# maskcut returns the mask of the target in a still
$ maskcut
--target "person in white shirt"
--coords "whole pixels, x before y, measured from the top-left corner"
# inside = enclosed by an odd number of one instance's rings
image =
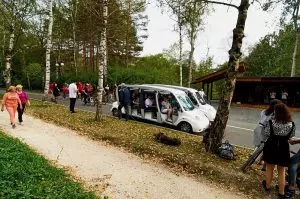
[[[145,106],[146,108],[150,108],[153,107],[153,103],[154,104],[151,96],[147,96],[149,97],[145,100]]]
[[[78,90],[77,86],[75,82],[74,82],[70,84],[69,87],[69,91],[70,107],[70,111],[71,113],[75,113],[74,109],[75,107],[77,95]]]

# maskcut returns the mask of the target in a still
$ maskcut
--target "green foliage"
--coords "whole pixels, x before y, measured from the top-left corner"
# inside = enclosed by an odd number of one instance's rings
[[[163,84],[179,85],[179,68],[178,61],[174,58],[170,57],[166,59],[166,56],[162,54],[153,55],[137,58],[136,59],[135,63],[127,67],[123,63],[111,62],[110,61],[108,75],[108,84],[110,85],[119,84],[123,82],[129,84],[158,83]],[[76,80],[80,81],[93,83],[96,84],[98,80],[98,73],[88,73],[82,72],[76,77],[74,72],[73,72],[63,74],[56,82],[60,85],[65,82],[69,83]],[[202,61],[199,65],[194,68],[193,73],[195,77],[203,76],[214,71],[212,67],[212,59],[211,57],[206,60]],[[188,60],[184,60],[183,65],[183,80],[184,85],[187,85],[188,79]]]
[[[23,80],[23,85],[27,85],[27,88],[31,89],[32,88],[42,88],[43,74],[43,70],[40,64],[38,63],[31,63],[25,68],[24,73],[25,77],[27,81],[23,78],[21,79]],[[27,83],[25,84],[24,84],[25,82]]]
[[[269,34],[262,38],[259,43],[254,46],[251,52],[245,59],[247,63],[248,67],[244,75],[251,76],[289,76],[291,71],[292,60],[292,56],[294,48],[295,38],[295,31],[291,26],[287,26],[282,29],[277,34],[275,33]]]
[[[64,170],[53,167],[46,159],[34,152],[18,140],[6,136],[0,132],[0,198],[83,198],[97,198],[93,193],[84,191],[80,184],[71,180],[69,175],[65,174]]]

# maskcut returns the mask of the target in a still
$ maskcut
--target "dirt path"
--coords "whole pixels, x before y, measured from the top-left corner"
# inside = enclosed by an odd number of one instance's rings
[[[52,124],[48,124],[40,120],[25,115],[25,124],[22,126],[17,125],[17,129],[12,129],[10,125],[7,112],[0,112],[0,127],[7,133],[22,140],[30,146],[42,154],[50,160],[56,160],[59,165],[71,168],[74,174],[84,180],[87,184],[95,187],[99,192],[103,192],[102,195],[106,195],[110,198],[121,199],[133,198],[144,199],[149,198],[158,199],[186,199],[190,198],[199,199],[211,199],[216,198],[231,199],[246,198],[243,196],[237,196],[225,190],[221,190],[209,184],[202,183],[188,177],[181,175],[178,176],[162,166],[147,162],[134,155],[113,147],[104,145],[104,143],[92,141],[82,136],[78,136],[76,133],[68,129],[58,127]]]

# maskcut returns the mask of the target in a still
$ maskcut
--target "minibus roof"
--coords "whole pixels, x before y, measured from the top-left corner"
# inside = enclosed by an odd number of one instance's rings
[[[190,88],[179,86],[172,85],[158,84],[153,84],[153,86],[157,86],[167,88],[172,88],[181,90],[186,91],[194,92],[198,92],[196,89]],[[150,83],[149,85],[151,85]]]
[[[142,89],[157,90],[162,91],[166,91],[177,95],[184,94],[185,94],[185,92],[181,90],[174,88],[161,86],[157,85],[147,84],[148,85],[145,84],[141,85],[126,85],[127,87],[132,88],[137,87]]]

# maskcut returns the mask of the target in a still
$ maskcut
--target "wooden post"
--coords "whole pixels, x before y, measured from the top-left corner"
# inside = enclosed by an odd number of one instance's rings
[[[207,101],[209,101],[209,83],[207,83],[206,90]]]
[[[213,82],[211,82],[210,93],[210,100],[214,99],[213,98]]]

